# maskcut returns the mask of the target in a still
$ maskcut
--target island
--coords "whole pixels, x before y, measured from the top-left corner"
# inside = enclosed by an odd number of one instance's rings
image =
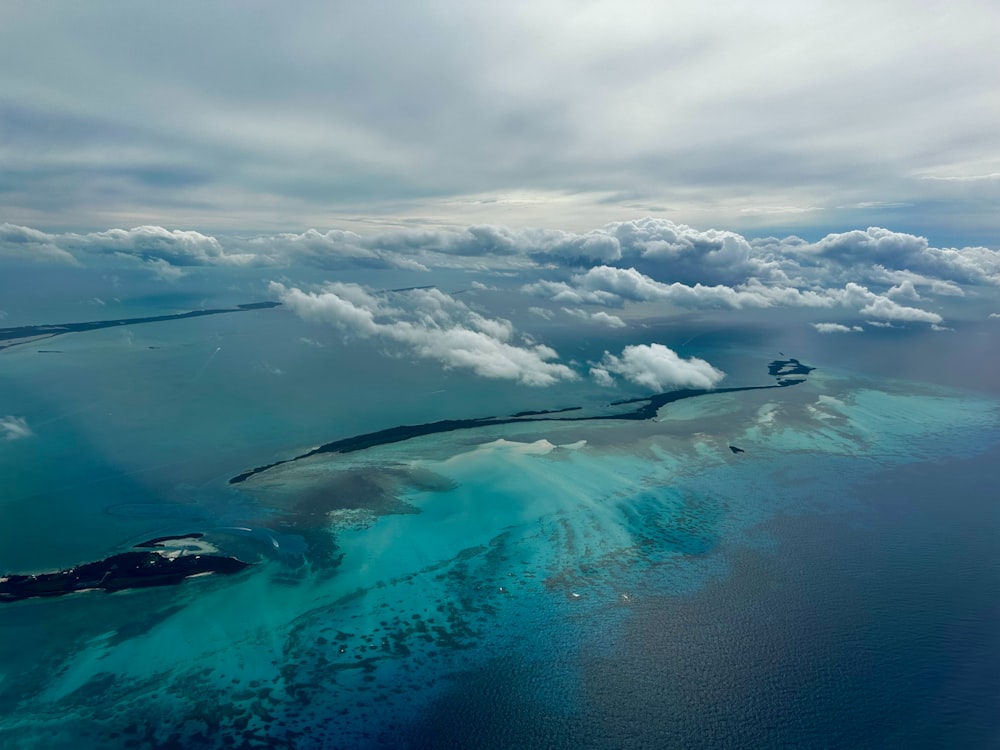
[[[182,313],[154,316],[71,323],[34,325],[0,328],[0,342],[9,342],[0,345],[1,350],[32,341],[37,341],[68,333],[84,332],[122,326],[162,322],[214,315],[268,309],[280,306],[279,302],[265,301],[237,305],[237,307],[197,310]],[[38,350],[47,353],[56,353],[52,350]]]
[[[200,553],[188,554],[179,546],[166,544],[172,542],[195,541],[204,535],[196,533],[153,539],[135,546],[132,550],[112,555],[99,561],[86,563],[61,571],[26,575],[14,574],[0,576],[0,602],[12,602],[35,597],[54,597],[86,591],[99,590],[107,592],[178,584],[189,578],[214,574],[231,575],[248,568],[252,564],[234,557]]]
[[[552,416],[578,410],[582,407],[569,407],[553,410],[520,412],[504,417],[487,417],[445,420],[415,425],[401,425],[374,432],[349,437],[327,443],[300,455],[250,469],[231,478],[228,484],[240,484],[254,476],[283,465],[327,453],[348,453],[428,435],[489,426],[499,426],[517,423],[554,421],[567,422],[610,420],[649,420],[655,418],[659,410],[665,405],[685,399],[720,394],[789,387],[805,382],[805,377],[789,378],[788,375],[806,375],[816,369],[801,364],[797,359],[772,361],[768,367],[768,373],[777,379],[777,385],[745,386],[715,389],[685,389],[612,402],[609,406],[636,406],[629,410],[616,413],[587,416]]]

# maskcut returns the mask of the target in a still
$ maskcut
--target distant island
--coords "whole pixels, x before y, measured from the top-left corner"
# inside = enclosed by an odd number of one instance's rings
[[[231,308],[206,309],[166,315],[71,323],[50,324],[0,328],[0,342],[7,341],[12,343],[0,344],[0,350],[26,343],[41,340],[68,333],[77,333],[123,326],[162,322],[222,314],[266,309],[282,306],[279,302],[264,301],[237,305]],[[38,350],[45,353],[57,353],[51,350]]]

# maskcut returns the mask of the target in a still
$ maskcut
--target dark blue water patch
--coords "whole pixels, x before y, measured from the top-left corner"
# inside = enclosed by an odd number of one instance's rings
[[[764,525],[776,543],[765,549],[730,546],[721,549],[733,571],[690,594],[638,596],[611,649],[592,631],[590,649],[580,649],[579,704],[571,715],[554,715],[528,700],[535,666],[511,654],[499,656],[479,673],[465,675],[416,722],[397,735],[397,747],[751,748],[806,747],[881,748],[1000,747],[1000,606],[995,593],[1000,590],[1000,508],[990,493],[1000,450],[975,459],[898,467],[861,486],[843,489],[857,498],[850,513],[785,515]]]

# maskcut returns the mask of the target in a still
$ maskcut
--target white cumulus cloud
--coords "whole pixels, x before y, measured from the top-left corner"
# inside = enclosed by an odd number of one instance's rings
[[[813,323],[812,326],[820,333],[828,334],[829,333],[844,333],[859,332],[864,331],[862,327],[857,325],[851,326],[835,323]]]
[[[682,358],[675,352],[662,344],[654,343],[647,345],[636,345],[626,346],[619,357],[605,351],[603,359],[591,370],[592,377],[599,383],[606,382],[611,374],[617,374],[632,382],[655,391],[660,391],[677,388],[713,388],[726,374],[699,358]]]
[[[627,325],[620,317],[601,311],[591,314],[591,319],[609,327],[616,328],[623,328]]]
[[[483,377],[512,380],[528,386],[546,386],[579,378],[573,370],[557,361],[558,353],[551,348],[516,336],[512,324],[507,320],[480,315],[452,297],[436,289],[413,289],[387,297],[374,295],[356,284],[329,284],[319,292],[308,292],[272,281],[271,292],[297,314],[308,320],[333,324],[354,335],[389,340],[401,345],[417,357],[437,361],[446,368],[467,369]]]

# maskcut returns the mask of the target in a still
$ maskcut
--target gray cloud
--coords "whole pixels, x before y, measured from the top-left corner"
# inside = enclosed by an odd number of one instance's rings
[[[273,263],[297,261],[324,268],[362,267],[385,268],[405,268],[411,270],[427,270],[426,266],[404,253],[383,249],[380,239],[365,238],[352,232],[333,230],[321,233],[313,228],[300,234],[288,233],[253,238],[245,243],[244,247],[254,252],[255,257]]]
[[[126,230],[117,228],[91,233],[50,233],[6,223],[0,226],[0,257],[58,260],[74,263],[85,262],[88,255],[109,255],[134,258],[146,262],[154,272],[166,279],[174,279],[183,274],[182,268],[198,266],[274,266],[300,263],[327,269],[368,267],[428,270],[418,260],[403,254],[381,249],[379,236],[364,238],[354,233],[334,230],[322,233],[312,228],[304,232],[250,237],[217,237],[190,230],[171,230],[157,226],[141,226]]]
[[[989,5],[962,0],[915,10],[907,2],[725,5],[717,11],[643,5],[640,11],[609,2],[504,6],[469,3],[365,5],[256,6],[236,23],[230,7],[210,5],[57,2],[22,6],[6,14],[0,33],[0,129],[5,169],[0,181],[0,213],[14,223],[78,231],[117,225],[184,225],[207,232],[259,230],[270,235],[317,225],[356,229],[376,221],[401,226],[415,218],[437,227],[504,223],[580,229],[654,207],[687,224],[783,234],[880,223],[922,231],[947,244],[976,244],[996,235],[995,200],[986,191],[999,169],[1000,136],[982,112],[996,108],[1000,55],[991,33],[995,20]],[[616,263],[609,238],[597,235],[552,248],[552,254]]]
[[[157,260],[180,266],[205,265],[244,265],[254,262],[254,256],[244,253],[227,253],[217,238],[194,231],[169,230],[156,226],[141,226],[129,230],[115,229],[81,235],[77,234],[63,235],[59,240],[72,249],[77,249],[85,252],[133,255],[145,260]]]
[[[828,235],[815,244],[800,246],[796,249],[807,263],[818,256],[831,265],[857,270],[867,266],[912,272],[930,277],[964,283],[983,283],[1000,285],[1000,252],[982,247],[968,247],[961,250],[931,247],[926,238],[875,227],[863,230]]]
[[[60,248],[54,241],[52,236],[34,229],[3,223],[0,227],[0,259],[27,260],[39,262],[60,262],[74,264],[78,261],[67,250]]]

